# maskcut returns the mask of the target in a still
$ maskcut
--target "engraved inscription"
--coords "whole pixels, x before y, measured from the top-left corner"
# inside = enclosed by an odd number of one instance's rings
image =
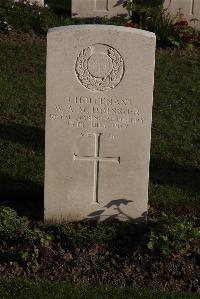
[[[99,162],[117,163],[120,164],[120,157],[101,157],[99,156],[100,142],[101,133],[93,133],[95,139],[95,143],[94,156],[78,156],[75,154],[74,153],[73,160],[76,161],[92,161],[94,164],[94,172],[93,191],[93,198],[92,203],[95,204],[99,204],[98,195],[98,186],[99,168]]]
[[[75,72],[78,79],[81,84],[86,88],[94,92],[97,91],[106,91],[115,88],[119,84],[123,77],[124,73],[124,62],[121,56],[117,50],[110,46],[102,44],[95,44],[81,51],[81,52],[77,58],[75,65]]]
[[[49,115],[51,120],[63,122],[67,127],[75,128],[90,129],[94,128],[103,129],[126,129],[132,127],[136,125],[142,125],[144,121],[142,114],[137,108],[133,106],[131,99],[125,98],[121,98],[117,99],[102,97],[66,97],[65,105],[56,105],[54,110]]]

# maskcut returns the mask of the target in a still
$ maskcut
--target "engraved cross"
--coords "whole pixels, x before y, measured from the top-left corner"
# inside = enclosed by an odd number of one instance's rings
[[[86,161],[90,161],[94,162],[94,173],[93,192],[93,199],[92,203],[95,204],[99,204],[98,195],[98,187],[99,169],[99,162],[119,163],[120,163],[120,157],[101,157],[99,156],[100,142],[101,133],[93,133],[93,134],[95,138],[95,149],[94,156],[80,156],[80,157],[75,154],[74,153],[73,160]]]

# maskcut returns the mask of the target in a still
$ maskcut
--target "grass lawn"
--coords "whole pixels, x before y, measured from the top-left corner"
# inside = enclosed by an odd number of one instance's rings
[[[118,289],[110,287],[98,287],[90,285],[72,285],[64,283],[42,282],[37,282],[37,283],[29,281],[12,280],[10,281],[0,281],[0,299],[8,299],[12,298],[17,299],[59,299],[63,298],[78,299],[106,299],[111,298],[120,299],[124,298],[129,299],[181,299],[196,299],[200,298],[200,295],[189,295],[178,293],[169,293],[159,292],[148,290],[135,290],[131,288],[124,288]]]
[[[0,173],[0,191],[1,205],[10,206],[21,214],[37,220],[43,218],[43,191],[44,169],[45,81],[46,43],[38,38],[31,40],[24,40],[10,39],[0,42],[0,59],[1,63],[0,74]],[[156,57],[156,63],[152,139],[150,172],[149,199],[150,205],[157,209],[164,210],[170,212],[177,211],[181,214],[187,214],[190,209],[200,210],[200,187],[199,182],[200,172],[199,168],[200,162],[200,139],[199,135],[200,127],[199,119],[200,95],[200,54],[197,50],[189,52],[181,52],[169,50],[157,50]],[[35,283],[30,281],[14,280],[0,280],[0,299],[17,298],[21,299],[36,298],[47,299],[56,298],[144,298],[178,299],[191,298],[200,298],[200,295],[191,295],[176,294],[146,290],[136,290],[129,288],[96,287],[89,285],[74,285],[52,282],[41,282]]]
[[[27,42],[8,42],[0,44],[0,59],[1,63],[0,86],[0,109],[1,113],[0,120],[0,161],[1,167],[0,192],[3,205],[10,205],[16,208],[17,210],[22,208],[22,213],[26,213],[32,209],[31,216],[38,216],[42,210],[43,186],[44,158],[44,128],[45,106],[45,45],[41,42],[34,44]]]
[[[0,74],[0,161],[1,168],[0,173],[0,194],[2,205],[10,206],[22,214],[35,219],[41,219],[43,211],[43,187],[44,165],[44,149],[45,95],[45,78],[46,46],[45,42],[40,40],[30,41],[7,40],[0,43],[0,59],[1,63]],[[157,50],[156,59],[155,85],[153,119],[151,157],[149,195],[149,203],[156,208],[171,210],[179,206],[200,208],[200,186],[199,182],[200,172],[199,168],[200,162],[199,132],[200,128],[199,117],[200,95],[200,54],[196,51],[179,53],[171,50]]]
[[[199,114],[200,100],[200,53],[188,52],[180,54],[176,52],[158,51],[156,58],[155,89],[154,96],[153,124],[152,137],[151,157],[150,178],[150,186],[149,190],[150,204],[163,204],[169,207],[178,204],[184,204],[192,206],[200,207],[200,188],[199,181],[200,173],[199,169],[200,163],[200,138],[199,134],[200,130]]]

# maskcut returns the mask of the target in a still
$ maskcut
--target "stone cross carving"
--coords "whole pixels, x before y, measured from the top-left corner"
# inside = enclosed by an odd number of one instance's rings
[[[93,193],[93,198],[92,203],[95,204],[99,204],[98,195],[98,185],[99,167],[99,162],[107,162],[116,163],[120,164],[120,157],[101,157],[99,156],[100,142],[101,133],[93,133],[93,134],[95,138],[95,147],[94,156],[80,156],[80,157],[75,154],[74,153],[73,160],[86,161],[90,161],[94,162],[94,174]]]

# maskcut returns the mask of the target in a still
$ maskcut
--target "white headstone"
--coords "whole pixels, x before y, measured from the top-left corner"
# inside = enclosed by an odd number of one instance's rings
[[[87,18],[98,17],[105,17],[103,16],[111,17],[119,15],[127,15],[127,11],[123,6],[124,1],[122,0],[72,0],[72,17],[83,17]]]
[[[103,220],[107,219],[134,220],[140,223],[144,223],[147,215],[149,165],[154,73],[155,51],[155,34],[135,29],[117,26],[93,25],[83,25],[81,26],[68,26],[51,29],[48,34],[47,57],[47,95],[46,118],[45,201],[45,220],[57,222],[87,219]]]

